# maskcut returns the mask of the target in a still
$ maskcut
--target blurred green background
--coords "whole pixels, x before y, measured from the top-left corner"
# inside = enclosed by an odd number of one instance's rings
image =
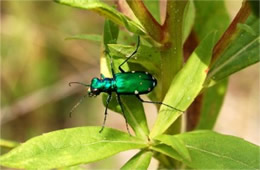
[[[80,40],[65,40],[65,38],[76,34],[90,33],[91,34],[102,34],[104,19],[98,15],[89,11],[86,11],[57,4],[51,1],[1,1],[1,120],[1,138],[6,139],[23,142],[34,136],[55,130],[79,126],[101,126],[103,121],[104,111],[101,101],[101,97],[93,98],[86,98],[69,119],[69,112],[78,100],[87,92],[85,88],[81,86],[68,86],[69,81],[80,81],[89,83],[93,76],[99,76],[99,57],[101,52],[100,43]],[[259,129],[259,63],[249,68],[237,73],[231,77],[227,96],[215,129],[220,132],[233,135],[239,136],[259,145],[260,144]],[[98,163],[88,165],[89,168],[112,168],[119,167],[136,152],[134,151],[128,151]],[[122,117],[109,111],[108,120],[106,125],[112,127],[125,131],[125,123]],[[241,1],[229,1],[226,3],[232,19],[241,5]],[[155,107],[145,105],[149,123],[150,127],[156,118]],[[1,149],[2,153],[6,153],[7,149]]]

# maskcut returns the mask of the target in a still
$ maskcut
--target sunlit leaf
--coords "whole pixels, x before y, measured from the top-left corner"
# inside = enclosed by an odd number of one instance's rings
[[[250,143],[242,139],[237,137],[219,134],[212,131],[204,131],[197,131],[175,135],[175,137],[182,139],[188,149],[191,156],[191,162],[185,161],[185,164],[192,168],[199,169],[260,169],[260,157],[259,153],[260,147]]]
[[[181,161],[179,160],[183,160],[183,159],[176,150],[175,150],[171,147],[165,144],[160,144],[158,145],[152,146],[151,149],[160,153],[164,155],[166,155],[172,158]]]
[[[87,163],[97,161],[113,155],[119,152],[131,149],[134,149],[146,147],[146,144],[141,140],[126,133],[115,130],[114,129],[106,128],[99,134],[100,127],[78,127],[80,128],[75,128],[56,131],[50,132],[37,137],[31,139],[11,151],[3,156],[0,157],[0,165],[13,168],[34,169],[47,169],[63,167],[79,164]]]
[[[122,14],[115,9],[104,3],[99,1],[100,0],[55,0],[56,2],[70,6],[94,11],[107,18],[120,25],[124,26],[130,31],[134,33],[140,34],[144,34],[145,31],[144,30],[141,25],[138,24]]]
[[[163,102],[176,108],[180,110],[184,110],[192,103],[195,98],[199,93],[201,89],[207,74],[207,70],[209,65],[212,53],[214,38],[215,33],[211,33],[204,39],[196,49],[180,72],[176,76],[172,82],[169,90],[167,93],[165,98]],[[160,111],[150,135],[152,137],[154,137],[161,134],[168,129],[173,122],[182,114],[182,112],[169,108],[165,106],[161,106]]]
[[[176,136],[168,135],[161,135],[154,138],[156,139],[167,145],[171,146],[173,149],[177,151],[179,155],[180,155],[185,159],[189,161],[191,160],[188,149],[186,147],[184,143],[181,139],[174,137]]]
[[[132,170],[136,169],[141,170],[146,170],[148,167],[150,163],[153,153],[149,151],[142,151],[138,153],[133,157],[122,167],[120,168],[123,170]]]

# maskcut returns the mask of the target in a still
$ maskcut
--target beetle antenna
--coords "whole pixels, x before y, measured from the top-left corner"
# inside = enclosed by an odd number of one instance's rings
[[[71,86],[71,84],[78,84],[89,87],[90,85],[80,82],[69,82],[69,86]]]
[[[69,114],[69,117],[71,117],[71,116],[74,111],[80,104],[87,95],[88,94],[84,95],[85,96],[81,97],[79,101],[74,105]]]

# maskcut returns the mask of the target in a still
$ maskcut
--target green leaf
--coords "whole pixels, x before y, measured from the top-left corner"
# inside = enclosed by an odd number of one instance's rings
[[[201,42],[182,69],[176,76],[172,82],[169,90],[167,93],[165,98],[163,102],[176,108],[180,110],[184,110],[192,103],[195,98],[199,93],[201,89],[207,74],[207,70],[209,65],[212,53],[213,46],[214,41],[215,33],[211,33]],[[160,111],[150,135],[152,138],[165,132],[170,126],[182,113],[176,110],[170,109],[165,106],[161,106]]]
[[[194,25],[194,29],[198,36],[201,41],[208,33],[213,31],[217,31],[216,37],[215,41],[217,41],[227,28],[230,22],[229,16],[225,6],[224,0],[210,1],[199,1],[195,0],[194,2],[196,13],[195,21]],[[220,23],[220,19],[221,17],[221,21]]]
[[[186,6],[184,12],[184,21],[183,26],[184,24],[183,33],[183,40],[182,38],[183,43],[185,42],[189,35],[191,31],[194,24],[195,18],[195,10],[194,3],[193,1],[189,1]]]
[[[211,87],[207,89],[205,89],[202,106],[200,118],[199,122],[196,128],[197,129],[213,129],[220,111],[221,107],[223,103],[226,92],[227,91],[228,79],[226,79]]]
[[[175,136],[169,135],[160,135],[155,138],[156,139],[167,145],[171,146],[173,149],[177,151],[179,155],[180,155],[185,159],[188,161],[190,161],[191,160],[188,149],[186,147],[184,143],[180,138],[176,138]]]
[[[132,170],[136,169],[140,170],[144,170],[148,169],[148,167],[150,163],[153,153],[150,151],[142,151],[138,153],[133,157],[122,167],[120,168],[123,170]]]
[[[0,146],[3,147],[10,148],[14,148],[18,146],[20,144],[17,142],[3,139],[0,139]]]
[[[143,148],[147,146],[143,141],[126,133],[121,132],[110,128],[106,128],[99,134],[100,127],[80,127],[78,128],[74,128],[55,131],[48,133],[42,135],[31,139],[11,151],[3,156],[0,157],[0,165],[13,168],[34,169],[46,169],[57,168],[92,162],[106,158],[122,151],[133,149]]]
[[[175,135],[175,137],[180,138],[185,144],[188,149],[191,156],[191,162],[185,161],[185,164],[192,168],[199,169],[260,169],[260,157],[259,153],[260,147],[250,143],[242,139],[237,137],[219,134],[212,131],[205,130],[203,131],[197,131]]]
[[[119,32],[119,28],[118,25],[116,25],[113,21],[109,20],[105,20],[104,29],[103,38],[103,42],[107,49],[107,45],[111,43],[116,43],[117,41],[118,36]]]
[[[157,48],[150,49],[152,48],[142,45],[141,44],[137,52],[133,58],[127,61],[130,63],[134,63],[139,64],[145,68],[147,69],[147,71],[153,74],[159,74],[160,72],[160,53]],[[134,51],[136,47],[126,45],[116,44],[109,44],[108,46],[110,51],[112,52],[115,59],[124,59],[124,60]]]
[[[239,24],[236,29],[237,29],[231,40],[228,44],[215,62],[210,69],[207,79],[207,83],[212,84],[225,78],[238,71],[255,63],[259,62],[259,48],[260,42],[259,29],[260,19],[255,16],[251,14],[248,18],[244,24]]]
[[[83,9],[91,10],[96,12],[101,15],[105,17],[122,26],[124,26],[131,32],[142,35],[146,33],[145,32],[142,26],[135,22],[131,20],[127,17],[113,8],[106,4],[97,0],[55,0],[55,2],[66,5]]]
[[[171,147],[167,145],[163,144],[159,144],[159,145],[152,146],[149,148],[155,151],[159,152],[172,158],[180,161],[183,160],[182,156],[180,156],[178,152]]]
[[[143,1],[145,5],[148,9],[152,15],[156,20],[159,24],[160,22],[160,1],[158,0],[143,0]]]
[[[66,38],[65,40],[89,40],[99,42],[103,41],[102,40],[102,36],[97,34],[77,34],[79,35],[74,35]]]

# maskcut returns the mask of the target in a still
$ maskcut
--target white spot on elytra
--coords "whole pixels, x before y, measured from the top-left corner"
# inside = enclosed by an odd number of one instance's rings
[[[153,82],[153,86],[155,86],[155,82]]]
[[[132,71],[132,73],[135,73],[135,71]]]
[[[139,75],[139,79],[140,78],[143,76]]]
[[[146,72],[144,73],[148,75],[148,72]]]
[[[136,94],[140,93],[136,90],[133,92]]]
[[[140,82],[140,85],[142,85],[142,82]]]
[[[151,91],[151,88],[148,88],[148,91]]]
[[[156,78],[152,77],[153,80],[156,80],[154,79]]]

